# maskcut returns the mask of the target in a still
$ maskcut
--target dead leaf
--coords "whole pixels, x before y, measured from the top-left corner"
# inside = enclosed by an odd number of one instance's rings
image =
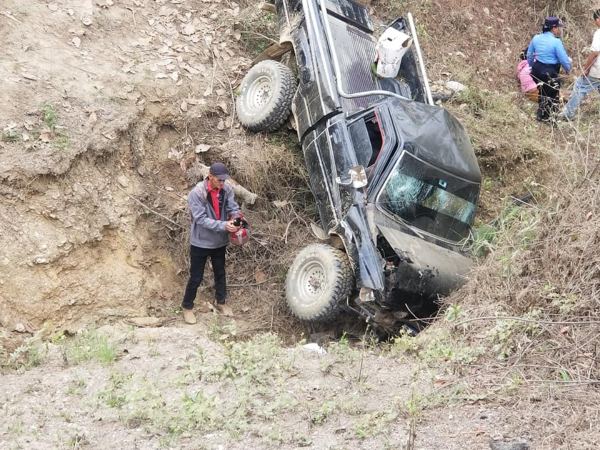
[[[233,120],[232,116],[228,116],[225,120],[225,126],[229,128],[232,126],[233,122]]]
[[[280,208],[290,203],[287,201],[274,201],[273,204],[275,207]]]
[[[221,131],[225,129],[225,125],[223,120],[220,120],[217,125],[217,129]]]
[[[264,272],[257,267],[255,270],[255,279],[256,283],[262,283],[266,281],[267,279],[267,277]]]
[[[181,103],[180,107],[183,112],[187,112],[188,110],[188,105],[186,101],[185,100]]]
[[[128,186],[128,178],[123,175],[122,175],[117,178],[118,183],[124,188]]]
[[[208,151],[211,147],[210,145],[206,144],[201,144],[195,147],[195,153],[202,153]]]
[[[88,124],[93,125],[98,121],[97,116],[95,112],[93,110],[88,118]]]
[[[51,132],[50,132],[47,131],[40,134],[39,138],[42,142],[47,143],[50,141],[51,137]]]
[[[235,39],[239,41],[241,38],[241,32],[240,30],[236,30],[235,29],[234,34]]]
[[[34,75],[26,73],[22,73],[23,78],[33,81],[37,81],[37,77]]]
[[[193,35],[196,31],[196,29],[194,25],[190,23],[185,26],[182,32],[182,34],[189,36]]]
[[[225,95],[226,91],[222,89],[218,89],[214,92],[216,92],[216,94],[220,96]]]
[[[562,335],[567,334],[570,328],[567,326],[565,326],[561,328],[559,332],[560,332],[561,336]]]
[[[204,97],[207,97],[211,95],[212,93],[212,88],[209,86],[203,94]]]
[[[218,105],[223,111],[226,115],[228,112],[228,110],[227,103],[223,101],[218,104]]]
[[[588,221],[593,217],[593,213],[592,212],[588,212],[586,216],[586,221]]]

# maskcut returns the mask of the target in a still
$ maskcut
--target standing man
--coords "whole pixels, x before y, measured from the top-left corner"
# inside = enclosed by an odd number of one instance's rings
[[[550,121],[556,113],[558,108],[559,95],[561,82],[558,75],[561,64],[567,74],[571,72],[570,61],[562,42],[559,37],[560,30],[563,26],[558,17],[547,17],[544,22],[542,33],[533,37],[527,52],[529,64],[532,68],[531,75],[538,85],[539,92],[537,117],[538,121]]]
[[[231,214],[240,212],[240,208],[234,200],[233,189],[224,182],[230,178],[226,166],[222,163],[215,163],[210,166],[208,177],[196,185],[187,198],[191,216],[190,257],[190,274],[182,304],[183,314],[185,322],[189,324],[196,324],[196,318],[193,312],[194,302],[198,288],[202,281],[207,257],[211,259],[213,268],[215,284],[215,306],[218,311],[227,316],[233,315],[231,308],[225,304],[226,300],[226,276],[225,263],[226,247],[229,241],[229,233],[238,231],[239,227],[234,226],[232,221],[226,221]]]
[[[559,114],[558,119],[565,120],[563,119],[573,120],[575,112],[580,103],[586,95],[594,90],[600,91],[600,59],[598,56],[600,52],[600,9],[593,11],[593,18],[598,29],[594,35],[590,53],[581,74],[577,79],[571,96],[563,112]]]

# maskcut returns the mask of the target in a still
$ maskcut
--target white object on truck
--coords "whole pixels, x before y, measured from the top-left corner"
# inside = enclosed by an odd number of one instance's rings
[[[376,46],[377,56],[377,75],[386,78],[395,78],[398,74],[402,58],[411,45],[413,40],[410,36],[393,28],[388,28],[380,37]]]

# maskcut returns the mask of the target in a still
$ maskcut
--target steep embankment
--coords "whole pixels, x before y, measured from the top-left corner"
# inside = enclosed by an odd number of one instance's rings
[[[238,5],[219,2],[89,2],[5,2],[0,20],[1,60],[0,121],[2,136],[0,143],[0,217],[4,224],[0,233],[1,258],[0,324],[7,329],[37,329],[45,322],[74,329],[111,318],[139,315],[177,305],[184,279],[187,219],[185,196],[198,177],[197,164],[225,160],[244,183],[258,192],[264,203],[256,220],[258,244],[274,243],[264,257],[279,251],[279,238],[287,244],[298,237],[298,227],[285,228],[295,207],[297,182],[304,174],[301,163],[284,145],[286,140],[247,136],[234,121],[234,86],[253,55],[241,30],[254,21],[268,20],[265,13],[251,9],[241,13]],[[258,282],[273,274],[262,255],[243,251],[239,256],[248,270],[234,275],[233,282],[253,282],[256,269]],[[278,173],[271,177],[272,186],[263,185],[269,171]]]

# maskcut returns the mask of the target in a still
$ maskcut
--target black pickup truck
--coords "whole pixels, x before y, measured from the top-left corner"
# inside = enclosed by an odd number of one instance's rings
[[[286,282],[286,299],[292,314],[306,322],[330,321],[343,309],[377,325],[396,330],[415,315],[425,314],[437,299],[460,286],[471,265],[469,245],[481,184],[481,174],[470,140],[460,123],[444,109],[433,105],[412,16],[398,19],[389,25],[412,36],[414,44],[403,57],[398,77],[382,79],[376,76],[372,67],[376,54],[375,28],[366,8],[350,0],[276,0],[275,5],[280,31],[280,43],[267,51],[249,71],[241,83],[237,104],[238,119],[250,131],[273,131],[290,117],[302,146],[311,186],[320,216],[320,226],[313,225],[313,230],[322,243],[309,245],[298,254],[288,272]]]

